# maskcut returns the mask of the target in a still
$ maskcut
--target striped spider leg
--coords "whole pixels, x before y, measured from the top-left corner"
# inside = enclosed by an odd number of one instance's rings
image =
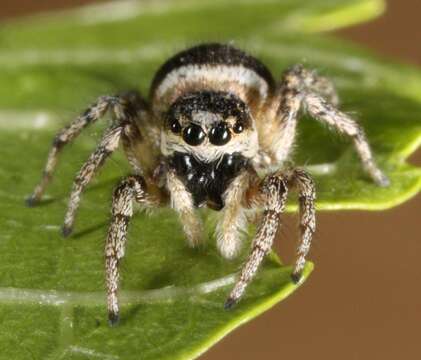
[[[315,201],[316,193],[314,183],[311,177],[304,171],[300,169],[289,170],[279,171],[273,174],[267,176],[261,181],[252,185],[248,190],[248,195],[252,194],[250,199],[238,199],[249,206],[256,208],[263,208],[263,216],[258,226],[256,234],[252,243],[252,249],[228,298],[225,304],[225,308],[229,309],[237,303],[244,293],[246,288],[255,276],[260,265],[265,257],[270,252],[278,229],[281,223],[281,216],[285,208],[289,189],[294,189],[298,192],[299,210],[300,221],[299,226],[300,238],[297,250],[297,256],[291,277],[295,284],[299,282],[305,263],[306,257],[310,249],[312,238],[316,228],[315,207]]]
[[[64,146],[70,143],[90,124],[94,123],[104,116],[108,110],[112,112],[113,118],[112,125],[106,130],[100,142],[95,151],[91,154],[78,173],[74,181],[62,230],[64,236],[68,236],[72,231],[75,217],[80,201],[82,193],[95,174],[104,163],[107,158],[118,148],[121,140],[126,144],[133,141],[133,133],[138,136],[138,130],[136,124],[137,113],[142,110],[143,103],[139,95],[130,93],[120,96],[105,96],[101,97],[82,114],[67,126],[58,132],[54,139],[52,147],[48,155],[42,178],[32,194],[27,200],[28,206],[34,206],[39,203],[52,176],[58,162],[58,157]],[[126,154],[130,160],[130,154]],[[124,147],[128,150],[128,145]]]
[[[300,110],[306,110],[310,116],[336,130],[340,133],[350,137],[365,170],[377,185],[385,187],[390,183],[388,177],[380,170],[375,161],[363,129],[354,119],[337,109],[338,97],[333,85],[327,78],[319,76],[313,71],[306,69],[300,65],[295,65],[284,73],[276,94],[273,98],[271,108],[267,111],[271,114],[272,120],[270,124],[262,128],[262,146],[272,154],[278,164],[282,164],[290,156],[296,137],[296,128]]]

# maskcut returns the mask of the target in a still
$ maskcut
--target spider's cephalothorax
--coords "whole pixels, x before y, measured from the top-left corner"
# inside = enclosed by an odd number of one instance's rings
[[[315,229],[315,192],[313,180],[305,171],[298,169],[286,169],[282,167],[289,156],[295,140],[295,132],[300,109],[304,107],[311,116],[350,137],[366,171],[377,184],[385,187],[389,180],[376,165],[362,128],[351,118],[337,109],[338,98],[330,81],[298,65],[286,71],[279,82],[275,81],[268,69],[257,59],[229,45],[203,44],[181,52],[166,62],[158,71],[152,83],[149,102],[145,100],[136,92],[101,97],[80,116],[57,134],[50,151],[42,180],[28,201],[31,206],[40,200],[56,166],[58,154],[65,144],[69,143],[88,125],[98,120],[110,109],[113,116],[113,124],[105,133],[100,143],[75,178],[62,233],[66,236],[71,233],[81,194],[101,165],[121,143],[135,174],[124,178],[113,193],[112,218],[106,243],[106,272],[109,320],[112,324],[118,320],[119,309],[117,295],[119,274],[118,265],[124,254],[128,223],[132,216],[134,202],[150,207],[169,203],[179,214],[189,245],[194,246],[201,243],[201,222],[195,211],[197,207],[205,206],[219,211],[220,217],[216,228],[217,246],[224,258],[233,258],[241,247],[241,232],[246,224],[246,210],[263,210],[249,256],[225,305],[227,309],[237,302],[254,276],[265,255],[270,251],[290,189],[295,189],[298,193],[300,215],[300,239],[292,279],[299,280]],[[257,170],[264,176],[259,178]]]
[[[193,198],[194,205],[199,206],[205,204],[216,210],[220,210],[225,206],[222,197],[231,181],[243,170],[247,167],[256,154],[258,149],[257,133],[248,109],[244,102],[234,94],[217,91],[203,90],[183,95],[173,103],[166,115],[164,131],[162,133],[161,150],[168,160],[168,165],[183,182]]]

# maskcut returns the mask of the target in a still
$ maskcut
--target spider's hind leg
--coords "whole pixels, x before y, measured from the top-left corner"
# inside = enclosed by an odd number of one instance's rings
[[[294,84],[294,87],[298,87],[305,88],[307,92],[315,93],[321,96],[334,106],[338,106],[340,101],[337,92],[333,83],[329,78],[319,75],[316,71],[308,69],[299,64],[294,66],[290,69],[285,72],[283,80],[283,84],[288,83],[291,85]],[[301,82],[301,84],[297,83]]]
[[[118,96],[106,96],[101,98],[68,126],[61,130],[55,138],[52,149],[50,151],[42,179],[32,195],[27,201],[29,205],[34,205],[40,200],[56,166],[59,153],[65,145],[74,140],[81,132],[87,126],[104,116],[107,110],[111,110],[113,117],[113,124],[106,130],[100,143],[81,168],[74,181],[62,230],[64,236],[68,236],[72,231],[74,220],[80,201],[82,192],[90,182],[97,171],[104,163],[107,158],[117,149],[122,139],[130,163],[135,167],[134,160],[129,148],[133,141],[133,137],[141,138],[136,122],[140,112],[146,108],[146,104],[137,92],[131,92]],[[138,165],[135,172],[140,172]]]
[[[319,95],[310,93],[305,96],[304,100],[306,108],[310,115],[322,122],[326,123],[337,131],[350,137],[365,170],[377,185],[384,187],[389,186],[390,182],[388,178],[378,166],[375,161],[369,144],[363,129],[356,121],[346,114],[338,110]]]
[[[83,129],[94,123],[103,117],[110,108],[113,111],[116,122],[120,123],[130,117],[134,117],[141,106],[145,103],[138,92],[133,91],[122,96],[101,96],[96,102],[90,106],[78,117],[65,127],[58,132],[53,141],[44,169],[41,180],[35,188],[33,192],[26,200],[27,206],[34,206],[39,203],[52,176],[58,162],[58,158],[60,153],[66,145],[70,143],[79,136]]]
[[[109,99],[106,97],[100,97],[97,102],[88,107],[82,114],[67,126],[60,130],[54,138],[51,149],[50,149],[41,180],[32,193],[26,200],[28,206],[34,206],[40,201],[50,180],[58,162],[58,157],[64,146],[72,142],[82,131],[85,128],[89,125],[95,122],[105,114],[109,106]]]
[[[115,126],[107,130],[96,150],[91,155],[81,168],[74,181],[66,213],[62,230],[63,235],[66,237],[72,232],[75,216],[80,203],[81,195],[83,191],[91,180],[96,172],[110,155],[117,149],[124,130],[124,126]]]
[[[306,69],[299,64],[285,74],[285,82],[293,83],[297,90],[301,92],[303,105],[310,115],[321,122],[326,124],[340,133],[349,136],[353,142],[356,151],[362,163],[365,170],[377,185],[384,187],[389,185],[389,178],[380,170],[375,161],[371,149],[362,127],[351,117],[337,109],[338,99],[332,83],[325,78],[319,76],[314,72]]]
[[[379,168],[376,163],[362,127],[351,117],[337,109],[338,97],[332,83],[326,78],[319,76],[316,72],[305,69],[300,65],[296,65],[285,72],[279,87],[278,93],[273,102],[274,120],[270,126],[262,130],[262,138],[266,140],[269,153],[273,154],[277,163],[281,163],[288,159],[294,145],[299,110],[304,107],[311,116],[351,138],[365,170],[376,183],[381,186],[387,186],[389,182],[388,178]]]

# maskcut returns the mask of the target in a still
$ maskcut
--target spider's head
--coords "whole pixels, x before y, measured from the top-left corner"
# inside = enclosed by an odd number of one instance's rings
[[[248,158],[252,157],[256,154],[258,147],[257,134],[253,119],[247,105],[240,99],[231,93],[210,91],[201,91],[185,95],[175,101],[166,114],[164,129],[162,133],[162,151],[165,156],[177,152],[189,153],[200,159],[207,161],[215,160],[225,154],[239,153]]]

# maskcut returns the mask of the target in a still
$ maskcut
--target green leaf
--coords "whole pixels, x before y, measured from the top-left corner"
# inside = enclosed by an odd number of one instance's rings
[[[151,216],[138,216],[133,222],[129,233],[128,255],[123,263],[122,300],[122,319],[118,327],[110,328],[106,320],[105,299],[103,288],[103,242],[108,211],[110,182],[103,178],[87,193],[78,223],[78,231],[70,240],[64,240],[58,234],[64,202],[58,199],[35,209],[23,209],[21,198],[14,195],[0,209],[14,215],[1,222],[2,234],[0,250],[3,256],[0,265],[1,280],[0,297],[0,347],[5,358],[25,359],[31,356],[36,359],[84,359],[88,358],[115,359],[190,359],[201,353],[234,328],[256,316],[287,296],[298,287],[290,282],[290,267],[281,267],[274,254],[269,258],[240,305],[230,311],[223,310],[223,304],[234,280],[234,273],[239,267],[244,256],[233,262],[223,261],[212,244],[198,251],[187,249],[179,223],[170,210],[162,210]],[[15,178],[19,188],[27,184],[23,168],[22,173]],[[66,166],[59,176],[72,175],[71,166]],[[305,279],[312,270],[312,264],[306,264]]]
[[[258,4],[248,0],[162,1],[156,2],[124,2],[29,19],[4,25],[0,30],[0,142],[0,227],[0,348],[4,357],[16,359],[190,359],[197,356],[234,328],[251,319],[292,293],[297,287],[289,281],[290,268],[283,266],[274,254],[269,257],[241,303],[231,312],[224,311],[222,306],[247,251],[247,243],[239,259],[229,262],[219,256],[214,246],[212,217],[207,216],[207,246],[196,251],[187,249],[179,223],[172,211],[163,209],[151,215],[140,214],[131,223],[127,255],[122,265],[122,322],[118,328],[109,328],[106,322],[103,262],[103,251],[112,187],[129,169],[121,153],[116,154],[89,188],[83,199],[74,236],[64,241],[58,234],[74,174],[95,146],[104,124],[93,127],[65,151],[45,202],[36,209],[24,208],[23,201],[38,180],[50,142],[55,132],[98,96],[136,87],[146,93],[154,71],[169,55],[191,43],[206,40],[232,40],[264,60],[277,76],[292,63],[301,62],[332,78],[338,87],[345,110],[354,113],[364,126],[379,162],[391,178],[390,188],[379,189],[365,176],[350,144],[308,118],[301,120],[295,162],[307,167],[317,179],[318,209],[383,209],[401,203],[421,189],[421,170],[404,161],[421,143],[421,73],[416,69],[383,61],[362,50],[335,40],[307,34],[356,22],[378,14],[384,8],[381,1],[328,0],[311,1],[263,1]],[[307,263],[304,279],[310,274],[313,264]]]
[[[4,49],[14,50],[43,49],[63,49],[68,50],[84,48],[87,53],[90,46],[102,46],[109,50],[116,48],[128,49],[132,46],[180,41],[203,41],[209,38],[243,37],[252,34],[270,32],[280,33],[291,32],[309,32],[329,30],[367,20],[382,13],[384,9],[384,2],[380,0],[320,0],[316,1],[300,0],[262,0],[258,2],[247,0],[203,0],[199,1],[191,0],[126,1],[128,0],[86,7],[60,14],[36,16],[26,20],[22,25],[15,22],[3,27],[3,34],[0,38],[0,43]]]

